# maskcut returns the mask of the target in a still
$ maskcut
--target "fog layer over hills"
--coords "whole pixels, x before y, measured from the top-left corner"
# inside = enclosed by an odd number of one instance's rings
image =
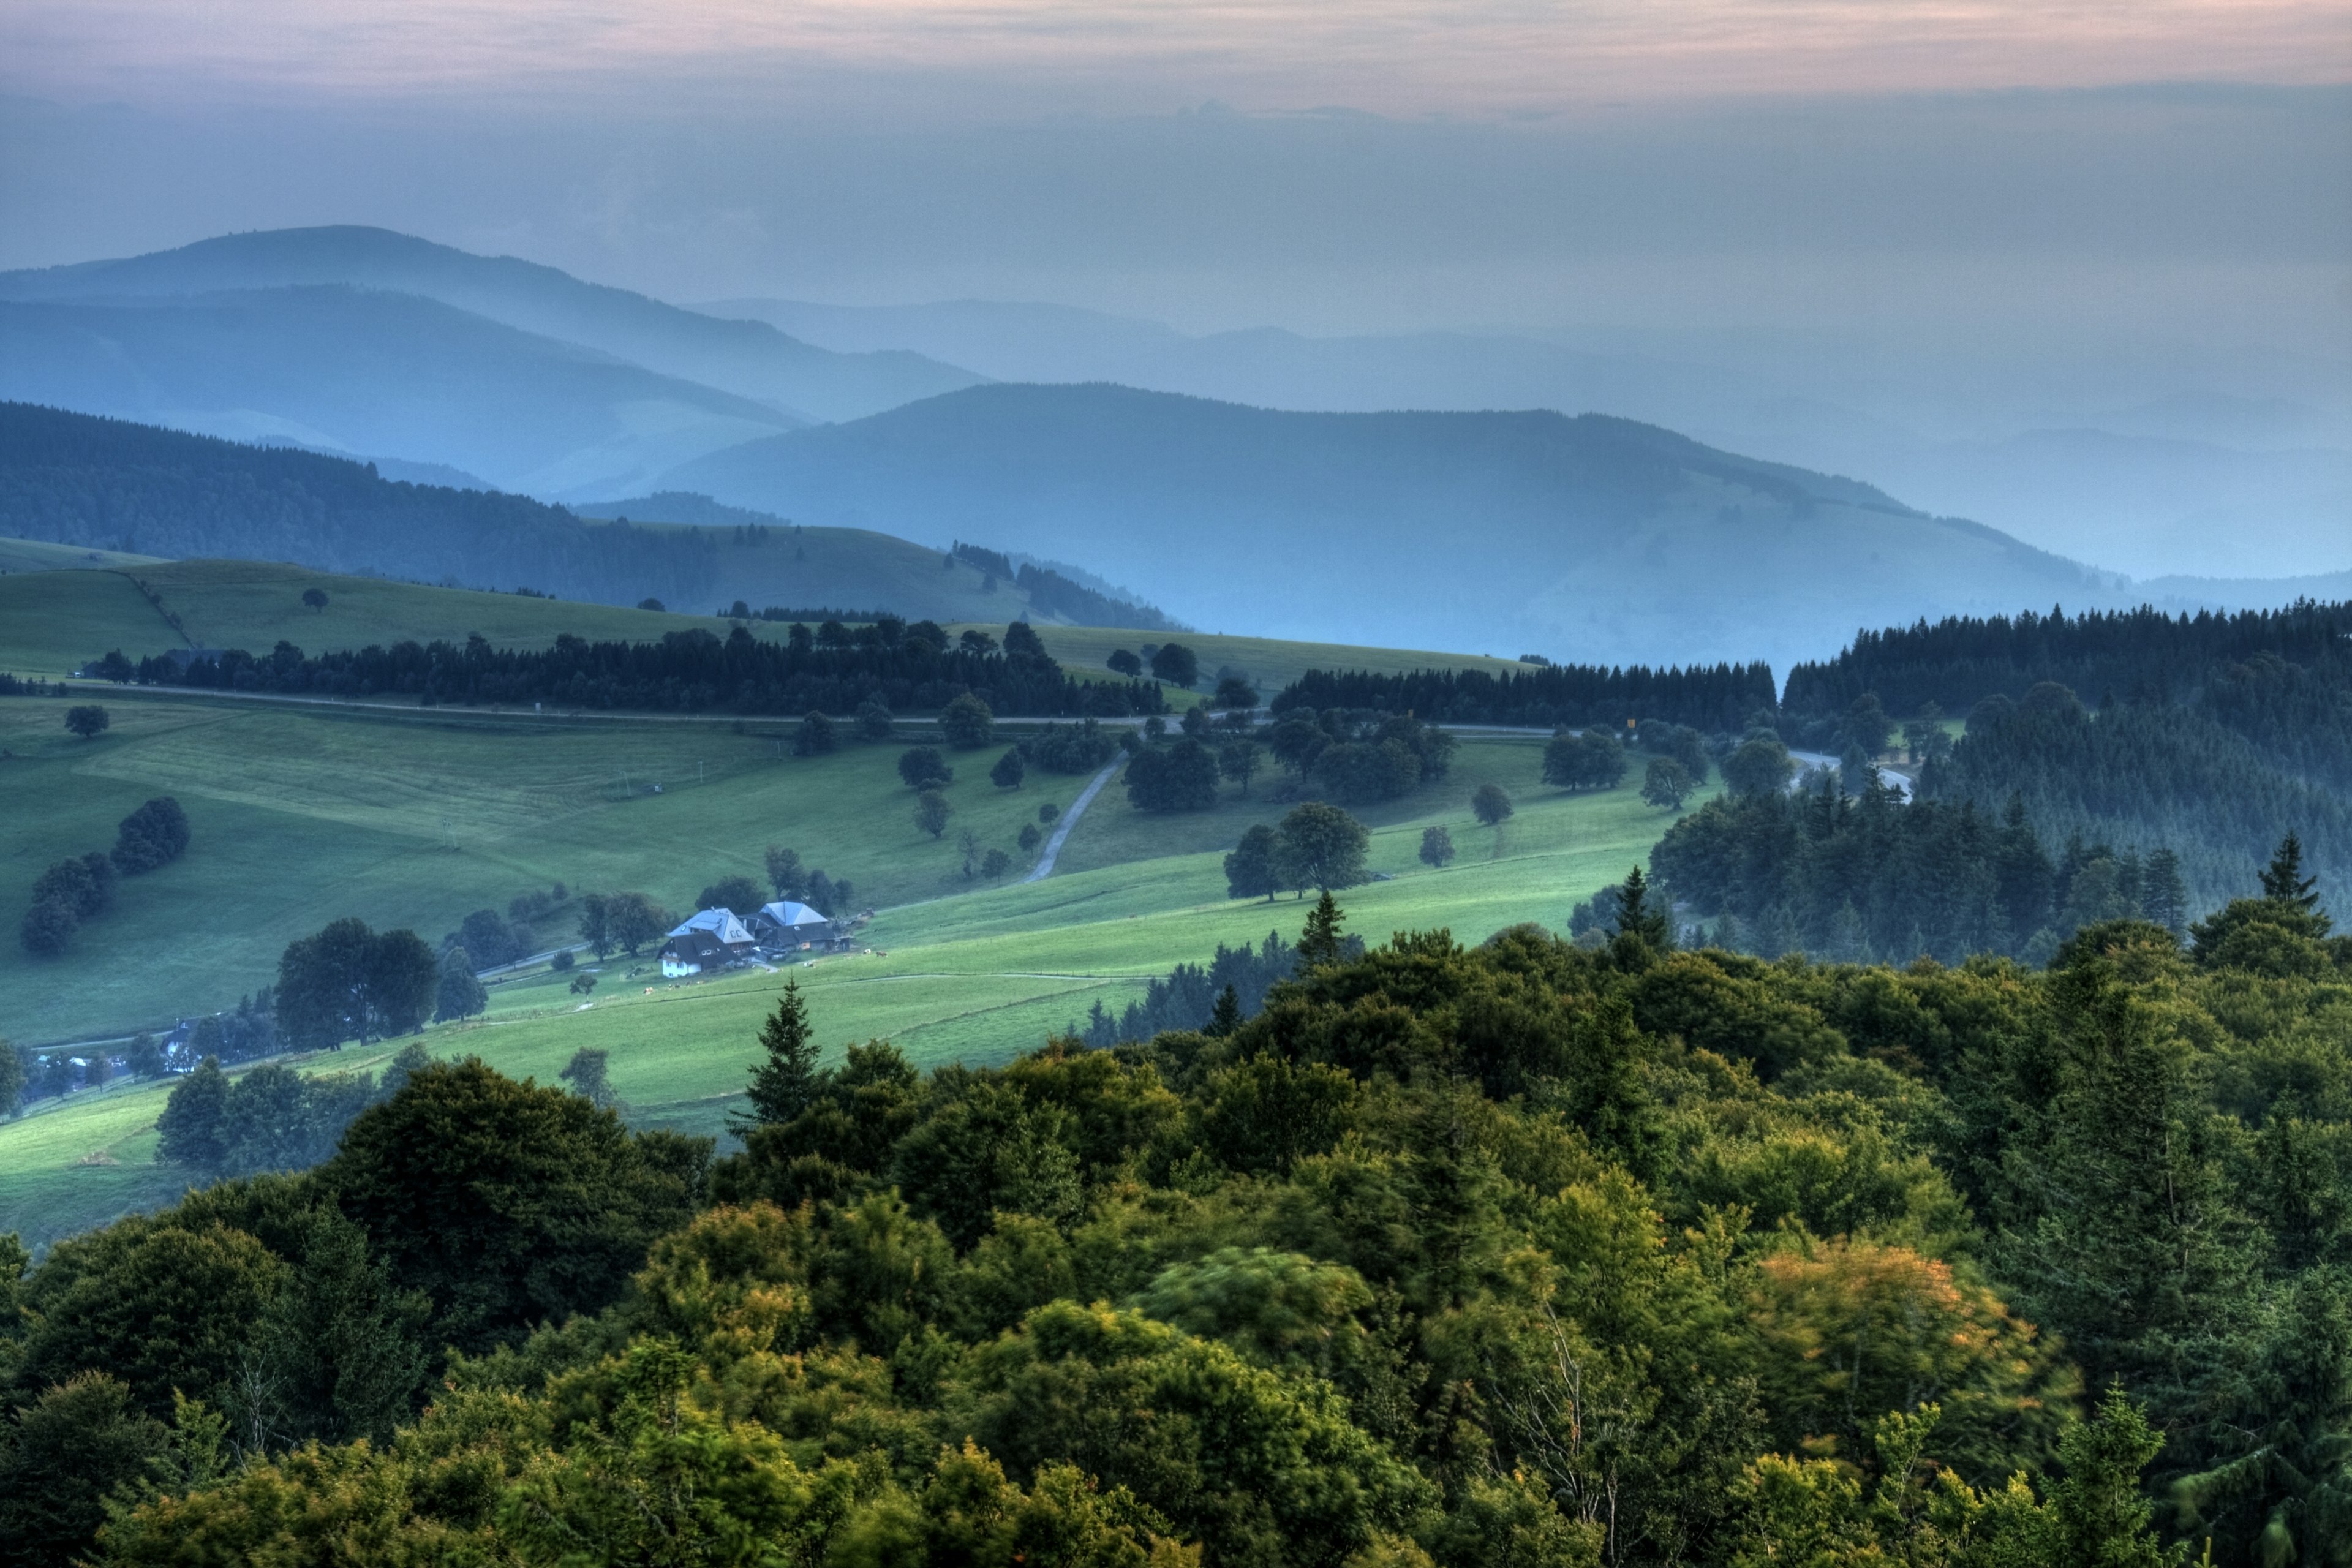
[[[964,303],[854,310],[749,298],[692,310],[512,258],[488,258],[381,229],[341,226],[237,235],[149,256],[0,275],[0,397],[377,460],[386,477],[492,487],[574,504],[681,491],[800,522],[878,530],[938,548],[959,537],[1107,573],[1196,626],[1357,638],[1369,614],[1390,642],[1606,660],[1788,659],[1828,652],[1858,626],[2062,604],[2267,605],[2334,586],[2307,574],[2352,568],[2352,482],[2325,374],[2308,378],[2312,398],[2237,396],[2091,361],[2045,383],[2049,407],[2024,406],[1989,359],[1983,384],[1888,373],[1886,357],[1816,340],[1622,332],[1580,338],[1465,332],[1313,339],[1273,330],[1193,336],[1146,321],[1051,306]],[[2141,588],[2103,569],[2125,562],[2177,577]]]
[[[1772,658],[1843,641],[1853,625],[1907,620],[1925,611],[2012,607],[2105,594],[2111,580],[1978,525],[1927,517],[1865,485],[1725,454],[1662,429],[1603,416],[1551,414],[1297,415],[1102,385],[1059,387],[1012,384],[971,389],[844,426],[814,428],[717,453],[674,471],[670,485],[799,519],[899,532],[948,530],[1020,550],[1074,552],[1113,577],[1143,582],[1171,612],[1215,630],[1280,625],[1289,636],[1332,639],[1372,625],[1386,643],[1657,662]]]
[[[1270,329],[1191,335],[1150,321],[1055,306],[971,300],[864,308],[749,298],[709,304],[839,351],[910,349],[1005,381],[1106,382],[1297,410],[1548,408],[1612,413],[1675,428],[1715,446],[1864,478],[1930,510],[1981,520],[2043,547],[2135,574],[2283,575],[2352,566],[2352,412],[2324,367],[2254,353],[2119,360],[2110,353],[2076,353],[2061,371],[2008,362],[1992,364],[1776,334],[1691,331],[1450,332],[1317,338]]]

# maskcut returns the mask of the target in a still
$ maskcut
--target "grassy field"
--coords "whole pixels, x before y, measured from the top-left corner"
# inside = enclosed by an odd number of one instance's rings
[[[1227,900],[1219,862],[1244,827],[1287,809],[1267,792],[1171,819],[1135,814],[1114,785],[1076,827],[1051,879],[992,886],[964,880],[955,840],[921,837],[890,769],[895,745],[812,760],[779,760],[771,739],[709,727],[684,735],[600,724],[558,734],[490,721],[416,722],[132,702],[99,742],[26,739],[0,778],[8,795],[27,784],[78,805],[38,813],[58,853],[118,815],[154,780],[169,778],[197,826],[188,859],[124,888],[123,907],[89,929],[73,956],[41,965],[14,949],[0,956],[0,1017],[20,1040],[57,1037],[79,1018],[121,1022],[216,1005],[267,980],[279,944],[343,912],[436,936],[465,911],[561,878],[578,887],[640,886],[681,907],[702,882],[732,868],[754,873],[766,842],[787,842],[885,908],[866,934],[874,950],[795,968],[826,1045],[887,1037],[921,1062],[1001,1059],[1080,1019],[1096,999],[1115,1011],[1171,966],[1277,929],[1293,937],[1305,911],[1297,901]],[[1469,942],[1521,920],[1563,927],[1570,907],[1643,857],[1665,824],[1630,790],[1571,796],[1540,785],[1537,741],[1465,741],[1448,781],[1363,815],[1374,830],[1371,868],[1390,877],[1346,893],[1349,927],[1378,942],[1393,931],[1446,926]],[[436,1054],[478,1054],[505,1071],[547,1079],[583,1046],[610,1050],[614,1081],[639,1122],[719,1132],[782,974],[757,971],[696,983],[663,983],[649,960],[613,959],[590,1006],[544,972],[495,986],[488,1016],[426,1037]],[[173,1194],[179,1179],[152,1163],[161,1085],[87,1093],[0,1127],[0,1226],[47,1238]],[[1006,842],[1044,798],[1066,805],[1076,779],[998,793],[983,778],[968,758],[950,795],[986,842]],[[1470,819],[1467,795],[1488,780],[1511,790],[1520,809],[1497,835]],[[1415,860],[1423,827],[1448,826],[1462,858],[1435,873]],[[605,770],[622,762],[667,781],[660,796],[614,788]],[[11,856],[5,875],[28,879],[46,850]],[[18,702],[0,710],[13,722],[56,703]],[[135,779],[141,782],[103,808],[79,805]],[[349,1050],[323,1065],[364,1068],[370,1058]]]
[[[0,538],[0,574],[65,570],[89,570],[157,563],[161,558],[36,541]]]
[[[0,671],[48,679],[66,675],[87,660],[118,646],[136,657],[183,645],[177,635],[125,576],[105,570],[61,570],[0,576]]]
[[[740,542],[730,528],[668,524],[682,531],[708,533],[719,544],[719,600],[728,605],[740,598],[755,610],[771,605],[791,608],[889,609],[910,619],[968,622],[999,627],[1028,612],[1028,597],[1013,581],[991,579],[982,570],[931,547],[866,530],[838,527],[801,527],[777,531],[759,544]],[[677,607],[716,610],[719,605]]]

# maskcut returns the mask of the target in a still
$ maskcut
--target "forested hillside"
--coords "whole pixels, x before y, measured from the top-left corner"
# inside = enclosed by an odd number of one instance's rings
[[[2084,930],[2042,974],[1995,959],[1890,970],[1676,952],[1636,880],[1592,951],[1520,927],[1467,951],[1443,932],[1400,936],[1353,959],[1327,900],[1258,1012],[1100,1051],[1061,1040],[1001,1068],[915,1071],[886,1043],[816,1066],[814,1021],[788,990],[764,1031],[740,1152],[622,1126],[586,1099],[412,1053],[315,1171],[231,1182],[13,1265],[0,1359],[20,1412],[0,1439],[0,1536],[13,1562],[675,1563],[1472,1565],[1864,1563],[2051,1568],[2168,1562],[2158,1535],[2228,1565],[2327,1559],[2340,1535],[2352,1363],[2346,1150],[2352,1147],[2352,1075],[2320,1042],[2352,1023],[2352,947],[2279,867],[2186,952],[2162,929],[2124,921]]]
[[[1836,660],[1796,668],[1788,682],[1780,729],[1794,740],[1835,750],[1861,742],[1874,752],[1900,726],[1920,768],[1918,793],[1992,814],[2017,798],[2045,836],[2176,852],[2200,909],[2226,899],[2236,869],[2289,830],[2299,835],[2316,871],[2338,887],[2352,870],[2352,605],[2303,602],[2281,611],[2169,616],[2151,610],[1949,620],[1861,635]],[[1966,716],[1965,734],[1950,747],[1930,733],[1943,715]]]
[[[1094,624],[1163,628],[1171,624],[1151,608],[1109,598],[1051,573],[1008,574],[1003,584],[934,548],[861,529],[796,529],[781,518],[717,506],[705,496],[658,495],[593,510],[597,521],[518,495],[383,480],[368,464],[278,447],[262,447],[26,405],[0,403],[0,534],[108,552],[131,546],[147,555],[239,558],[464,586],[525,587],[561,597],[633,606],[646,599],[700,615],[740,602],[748,612],[834,606],[945,620],[1096,617]]]
[[[701,537],[582,523],[568,512],[519,496],[385,481],[360,463],[284,448],[265,448],[20,404],[0,404],[0,533],[65,543],[180,557],[221,556],[288,562],[329,570],[497,586],[524,585],[566,596],[627,605],[647,596],[697,604],[709,597],[717,579],[717,547]]]
[[[1906,714],[1930,700],[1957,714],[1987,696],[2021,697],[2036,683],[2053,680],[2084,694],[2086,700],[2191,700],[2225,668],[2267,655],[2301,668],[2340,663],[2352,654],[2352,604],[2302,602],[2279,610],[2169,615],[2147,607],[2119,611],[1962,617],[1862,632],[1832,660],[1797,664],[1788,676],[1784,701],[1793,716],[1837,716],[1865,691],[1874,693],[1889,712]]]

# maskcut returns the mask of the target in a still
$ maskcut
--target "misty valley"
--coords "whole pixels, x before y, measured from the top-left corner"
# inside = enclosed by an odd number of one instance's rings
[[[0,271],[0,1562],[17,1565],[1270,1568],[2122,1568],[2352,1562],[2352,447],[2313,348],[2298,401],[2206,388],[2118,407],[2098,368],[1990,437],[1897,381],[1726,333],[1188,331],[1090,306],[989,299],[820,303],[743,287],[694,305],[377,226],[257,228],[132,256]]]

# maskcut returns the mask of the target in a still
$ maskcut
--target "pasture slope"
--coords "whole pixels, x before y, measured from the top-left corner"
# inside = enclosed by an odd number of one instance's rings
[[[188,646],[266,651],[283,639],[312,653],[411,639],[460,641],[478,634],[501,648],[545,647],[565,633],[593,640],[646,641],[688,628],[725,633],[734,623],[693,605],[656,612],[592,603],[325,573],[281,563],[223,560],[163,561],[0,538],[0,670],[55,679],[114,647],[135,658]],[[941,556],[878,534],[861,538],[901,548],[859,567],[774,577],[767,568],[797,548],[782,534],[770,545],[743,552],[763,569],[736,577],[730,595],[752,607],[902,609],[913,599],[932,605],[953,635],[975,628],[1001,637],[1006,622],[1028,613],[1025,599],[1009,584],[987,594],[982,574],[964,561],[942,569]],[[1199,653],[1205,686],[1223,666],[1244,669],[1269,694],[1309,668],[1513,668],[1515,662],[1479,656],[1207,634],[1076,626],[1037,621],[1049,652],[1081,678],[1108,679],[1105,660],[1113,649],[1177,639]],[[861,530],[802,530],[816,567]],[[780,640],[789,623],[748,622],[755,636]],[[302,602],[311,587],[328,595],[322,610]]]
[[[1176,818],[1140,816],[1109,789],[1075,830],[1055,876],[1037,884],[967,882],[955,840],[962,826],[1003,847],[1043,800],[1064,805],[1082,781],[1034,774],[1016,792],[986,784],[987,752],[960,754],[955,826],[937,842],[917,831],[892,768],[898,744],[855,747],[823,760],[781,757],[773,737],[719,726],[537,726],[499,719],[404,721],[161,701],[120,704],[115,731],[89,744],[18,733],[58,722],[54,700],[8,703],[0,790],[41,789],[46,847],[7,844],[5,876],[19,883],[167,781],[195,820],[197,841],[185,861],[133,883],[67,959],[38,966],[11,944],[0,960],[0,1016],[19,1039],[62,1038],[76,1020],[131,1021],[220,1003],[268,979],[281,943],[345,912],[436,937],[465,912],[561,878],[575,888],[642,887],[680,908],[701,884],[735,869],[757,876],[766,843],[787,843],[883,908],[866,935],[875,950],[796,968],[829,1052],[867,1037],[893,1038],[919,1062],[999,1060],[1077,1021],[1096,1000],[1116,1010],[1171,965],[1278,930],[1295,938],[1303,905],[1225,899],[1220,859],[1245,826],[1286,810],[1266,790]],[[1571,796],[1540,785],[1538,741],[1466,740],[1444,784],[1362,814],[1374,829],[1372,868],[1391,877],[1345,894],[1350,927],[1377,941],[1396,930],[1448,927],[1471,942],[1519,920],[1562,926],[1571,905],[1644,856],[1664,822],[1630,790]],[[425,1036],[436,1055],[478,1054],[504,1071],[547,1080],[581,1047],[605,1047],[633,1121],[719,1133],[755,1052],[755,1029],[785,976],[759,971],[681,985],[662,982],[647,957],[604,963],[592,1006],[543,969],[496,985],[488,1016]],[[0,1225],[42,1241],[173,1195],[183,1178],[152,1160],[164,1085],[126,1085],[75,1095],[0,1127]],[[1501,783],[1520,803],[1499,834],[1475,825],[1466,801],[1483,782]],[[1415,860],[1423,827],[1449,826],[1462,858],[1439,873]],[[379,1067],[389,1046],[314,1058],[307,1071]]]

